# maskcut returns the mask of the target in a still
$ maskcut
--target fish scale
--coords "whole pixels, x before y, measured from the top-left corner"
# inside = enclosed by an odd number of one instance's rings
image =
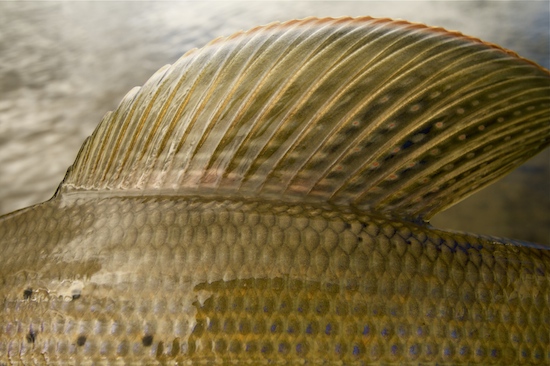
[[[516,243],[505,245],[495,239],[436,231],[411,223],[367,215],[337,208],[216,200],[151,197],[143,198],[109,198],[61,203],[49,202],[12,214],[15,231],[0,225],[0,242],[9,261],[2,266],[3,287],[8,288],[0,317],[0,352],[13,361],[30,363],[44,359],[61,363],[117,364],[150,359],[171,364],[208,364],[212,362],[286,363],[289,359],[316,364],[367,364],[374,362],[444,363],[467,364],[474,362],[503,364],[504,360],[544,364],[548,359],[550,315],[546,296],[549,286],[550,257],[547,248]],[[46,216],[54,223],[37,231],[29,224]],[[34,255],[16,256],[24,239]],[[108,212],[124,212],[105,221],[100,219]],[[64,236],[58,237],[59,224],[64,226]]]
[[[141,87],[129,92],[114,112],[108,112],[81,149],[52,200],[0,217],[0,365],[172,365],[217,364],[390,365],[548,364],[550,360],[550,248],[539,244],[436,230],[427,219],[498,178],[550,144],[550,72],[496,45],[442,29],[388,19],[346,18],[302,19],[272,24],[216,40],[162,68]]]

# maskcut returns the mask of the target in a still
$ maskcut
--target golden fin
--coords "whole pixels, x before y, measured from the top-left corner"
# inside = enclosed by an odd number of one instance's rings
[[[146,194],[202,195],[328,203],[411,218],[428,218],[495,180],[547,146],[550,140],[550,75],[548,71],[497,46],[442,29],[386,19],[360,18],[319,19],[308,18],[269,25],[215,40],[203,48],[189,52],[173,65],[162,68],[140,89],[131,91],[115,111],[107,115],[84,145],[57,192],[61,194],[86,191],[108,191],[117,195]]]

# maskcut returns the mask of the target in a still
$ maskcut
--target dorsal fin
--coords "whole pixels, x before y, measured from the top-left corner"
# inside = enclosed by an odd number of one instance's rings
[[[58,190],[60,194],[94,191],[120,195],[150,194],[207,195],[269,199],[282,201],[330,203],[415,219],[427,218],[492,182],[547,146],[550,141],[550,75],[548,71],[506,50],[457,33],[389,19],[357,18],[322,19],[308,18],[264,26],[213,41],[201,49],[190,51],[172,66],[163,67],[140,89],[131,90],[115,111],[106,115],[91,137],[87,140]]]

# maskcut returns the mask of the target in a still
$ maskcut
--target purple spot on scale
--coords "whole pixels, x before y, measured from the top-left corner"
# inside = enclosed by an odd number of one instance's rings
[[[476,351],[476,355],[481,356],[483,356],[483,352],[484,353],[482,349],[477,349]]]
[[[311,324],[307,324],[309,325],[306,327],[306,333],[308,334],[312,334],[312,328]]]
[[[330,335],[331,331],[331,324],[327,324],[325,331],[326,336],[327,335]]]
[[[417,335],[421,336],[422,334],[423,336],[423,329],[420,327],[418,327],[417,330]]]
[[[302,343],[301,345],[300,343],[296,345],[296,352],[300,354],[301,352],[302,354],[303,350]]]
[[[494,349],[492,349],[490,353],[491,357],[492,357],[496,358],[498,355],[498,350]]]
[[[364,335],[368,335],[370,332],[370,327],[367,325],[366,325],[363,330],[362,334]]]
[[[384,336],[388,336],[389,334],[389,330],[385,328],[381,331],[381,335]]]
[[[273,324],[270,329],[270,330],[272,333],[276,332],[276,328],[277,328],[276,324]]]
[[[294,333],[294,328],[291,326],[289,326],[287,330],[287,332],[291,334]]]
[[[396,355],[398,351],[398,349],[397,345],[392,345],[391,347],[391,351],[392,355]]]
[[[445,356],[450,356],[452,353],[450,348],[444,348],[444,351],[443,352]]]
[[[353,354],[354,356],[358,356],[360,354],[360,350],[358,345],[354,345],[353,350]]]
[[[521,351],[521,356],[523,357],[527,357],[529,356],[527,351],[524,349]]]
[[[409,354],[412,355],[418,355],[419,353],[419,347],[416,345],[412,345],[409,349]]]
[[[468,350],[468,348],[466,347],[461,347],[459,351],[460,356],[461,355],[463,355],[467,354]]]
[[[456,339],[457,337],[458,339],[458,332],[455,330],[454,329],[451,333],[451,337]]]

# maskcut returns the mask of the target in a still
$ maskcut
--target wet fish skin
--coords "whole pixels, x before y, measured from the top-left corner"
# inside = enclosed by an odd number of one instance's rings
[[[431,216],[497,179],[550,144],[550,72],[508,50],[456,33],[408,22],[367,18],[312,18],[272,24],[213,41],[200,50],[192,50],[173,65],[163,67],[141,87],[131,90],[115,111],[107,113],[91,137],[87,139],[51,201],[0,217],[0,364],[7,364],[386,364],[546,364],[550,360],[549,247],[534,244],[435,230],[426,222]]]
[[[548,298],[550,291],[550,250],[543,246],[501,242],[494,239],[440,231],[405,222],[329,207],[175,197],[110,198],[64,202],[53,200],[12,214],[0,220],[0,239],[5,259],[0,270],[3,303],[0,315],[0,363],[131,364],[151,363],[186,364],[246,362],[257,364],[302,363],[346,364],[393,363],[426,364],[511,363],[546,364],[549,358],[550,315]]]

